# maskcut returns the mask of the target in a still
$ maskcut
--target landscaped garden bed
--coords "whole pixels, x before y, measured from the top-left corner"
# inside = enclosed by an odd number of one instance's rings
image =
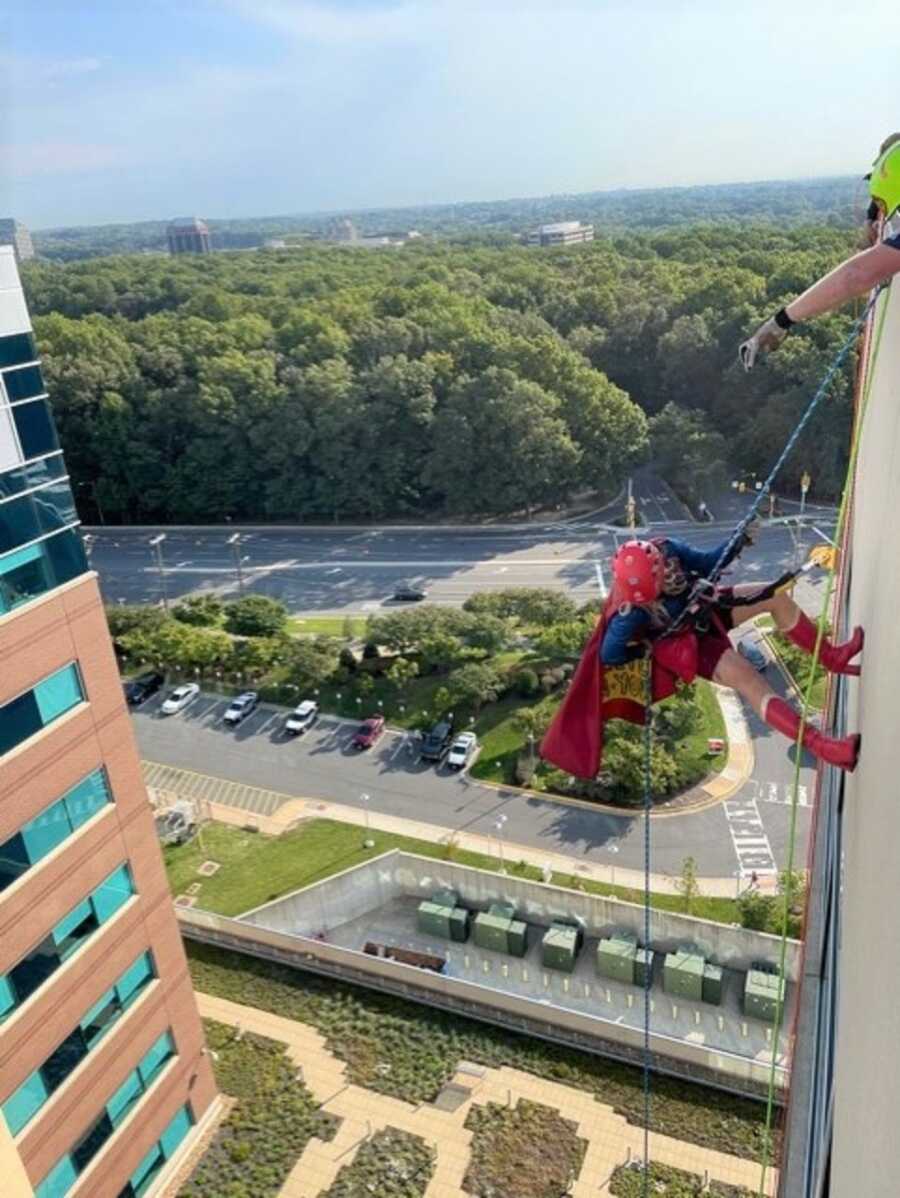
[[[320,1198],[423,1198],[434,1170],[436,1153],[422,1138],[394,1127],[386,1127],[374,1135],[359,1148],[351,1163],[341,1169],[332,1185]]]
[[[654,1198],[755,1198],[757,1191],[714,1180],[704,1189],[704,1179],[697,1175],[672,1167],[650,1162],[650,1191]],[[644,1176],[640,1166],[623,1166],[616,1169],[610,1181],[609,1192],[616,1198],[644,1198]]]
[[[464,1126],[473,1133],[470,1164],[463,1182],[463,1189],[474,1198],[556,1198],[568,1193],[580,1173],[588,1142],[577,1136],[577,1124],[563,1118],[552,1108],[521,1099],[513,1109],[492,1102],[484,1106],[472,1105]]]
[[[636,1125],[642,1124],[644,1101],[641,1069],[554,1045],[411,1002],[327,980],[269,962],[207,946],[188,943],[188,953],[195,989],[304,1022],[320,1030],[333,1054],[347,1064],[348,1081],[414,1103],[432,1101],[463,1058],[493,1067],[509,1066],[586,1091]],[[655,1075],[653,1082],[653,1131],[752,1160],[759,1156],[765,1128],[765,1105],[675,1079]]]
[[[339,1121],[319,1110],[317,1102],[298,1078],[284,1045],[248,1032],[238,1041],[234,1028],[209,1020],[205,1025],[208,1047],[216,1054],[213,1060],[217,1082],[223,1093],[237,1100],[189,1179],[180,1188],[178,1198],[275,1198],[310,1138],[333,1139]]]

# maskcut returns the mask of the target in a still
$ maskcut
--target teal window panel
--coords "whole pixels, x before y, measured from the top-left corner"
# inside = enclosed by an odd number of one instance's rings
[[[17,1001],[8,978],[0,974],[0,1017],[15,1008]]]
[[[74,1163],[69,1155],[63,1157],[38,1186],[35,1191],[35,1198],[65,1198],[77,1180],[77,1172]]]
[[[85,899],[74,908],[56,924],[52,931],[52,936],[57,947],[61,947],[72,938],[73,933],[88,921],[94,922],[94,913],[89,899]]]
[[[128,866],[122,865],[107,878],[91,895],[91,900],[98,919],[101,924],[110,918],[122,907],[135,892]]]
[[[156,1176],[165,1164],[166,1158],[158,1142],[150,1150],[130,1178],[131,1194],[136,1198],[141,1198],[146,1193]]]
[[[64,797],[65,807],[73,829],[77,829],[103,807],[113,801],[110,793],[105,775],[102,769],[98,769],[66,793]]]
[[[108,1101],[106,1105],[106,1110],[114,1128],[124,1120],[128,1113],[139,1100],[144,1092],[145,1087],[137,1070],[133,1070]]]
[[[42,555],[42,544],[38,543],[0,556],[0,575],[5,574],[26,564],[40,559]]]
[[[154,978],[154,964],[150,953],[146,952],[124,973],[116,984],[115,989],[118,999],[124,1007]]]
[[[165,1065],[175,1054],[175,1046],[173,1038],[170,1032],[166,1030],[151,1047],[139,1063],[138,1070],[145,1087],[149,1087],[154,1079]]]
[[[167,1159],[171,1158],[190,1131],[193,1123],[189,1108],[185,1105],[176,1114],[163,1133],[159,1141]]]
[[[91,1006],[82,1019],[79,1025],[84,1034],[88,1046],[92,1048],[96,1044],[115,1021],[121,1010],[115,988],[110,988]]]
[[[3,1104],[2,1108],[4,1116],[12,1134],[16,1135],[41,1107],[49,1096],[49,1092],[39,1071],[35,1072],[23,1082]]]
[[[73,829],[64,802],[59,800],[21,828],[21,835],[26,846],[30,863],[35,864],[51,852],[71,834]]]
[[[44,725],[48,724],[84,700],[84,696],[78,669],[74,664],[70,664],[37,684],[34,688],[35,699]]]

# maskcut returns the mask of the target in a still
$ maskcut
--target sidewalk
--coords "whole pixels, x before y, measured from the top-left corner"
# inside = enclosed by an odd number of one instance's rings
[[[467,1198],[462,1185],[469,1164],[472,1133],[464,1127],[472,1103],[514,1106],[523,1099],[550,1107],[578,1125],[577,1134],[589,1143],[580,1173],[571,1190],[572,1198],[602,1198],[609,1195],[608,1180],[616,1167],[643,1154],[644,1133],[590,1094],[510,1068],[491,1068],[459,1063],[450,1084],[458,1088],[459,1104],[449,1111],[431,1103],[414,1105],[347,1082],[345,1064],[332,1055],[319,1031],[305,1024],[198,992],[197,999],[201,1016],[286,1043],[289,1057],[300,1069],[303,1082],[325,1110],[342,1120],[335,1137],[328,1143],[312,1138],[282,1187],[279,1198],[322,1198],[343,1166],[351,1163],[359,1147],[375,1133],[388,1125],[418,1136],[434,1147],[438,1159],[424,1198]],[[759,1187],[760,1167],[757,1163],[650,1132],[650,1160],[733,1185],[742,1185],[756,1193]],[[766,1195],[774,1195],[778,1171],[768,1170]]]
[[[363,813],[357,808],[313,798],[301,799],[287,797],[271,814],[251,814],[246,808],[210,801],[203,801],[202,809],[211,819],[237,827],[254,826],[262,833],[276,836],[295,827],[304,820],[322,818],[362,826],[364,822]],[[504,840],[503,859],[510,864],[522,861],[539,868],[549,867],[553,872],[570,874],[586,880],[643,890],[644,872],[601,863],[583,862],[570,855],[539,850]],[[472,832],[458,831],[446,826],[382,814],[372,810],[369,814],[369,826],[382,832],[443,844],[453,843],[455,847],[492,857],[497,857],[497,842],[495,838]],[[151,794],[166,805],[180,795],[190,797],[197,780],[205,780],[203,776],[171,769],[165,790],[148,785]],[[700,894],[709,897],[736,897],[737,880],[733,876],[725,878],[699,878]],[[651,873],[650,889],[658,893],[678,895],[677,879],[668,875]],[[185,774],[183,781],[172,775]],[[765,877],[760,884],[771,881]]]

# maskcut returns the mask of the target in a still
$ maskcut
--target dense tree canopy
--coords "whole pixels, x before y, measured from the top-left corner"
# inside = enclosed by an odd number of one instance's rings
[[[847,254],[852,238],[841,228],[732,225],[624,233],[586,245],[546,250],[426,241],[383,253],[308,245],[292,250],[173,259],[150,255],[27,265],[25,279],[68,462],[75,481],[95,482],[108,518],[133,521],[303,520],[523,512],[562,501],[584,487],[609,495],[648,451],[648,417],[667,473],[689,479],[727,453],[734,468],[763,471],[788,432],[849,322],[845,312],[796,331],[781,351],[748,377],[736,367],[735,347],[755,322]],[[822,494],[837,491],[844,467],[851,373],[850,365],[784,478],[809,467]]]

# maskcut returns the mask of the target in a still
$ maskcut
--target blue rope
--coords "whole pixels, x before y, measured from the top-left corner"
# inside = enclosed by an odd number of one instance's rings
[[[764,500],[770,493],[775,480],[809,422],[828,392],[834,379],[848,355],[855,345],[862,328],[886,284],[881,284],[873,292],[861,314],[854,324],[848,336],[833,360],[822,381],[789,438],[747,513],[735,528],[734,532],[722,551],[709,577],[709,581],[717,582],[724,567],[724,563],[735,546],[741,542],[748,527],[757,515]]]
[[[651,929],[650,904],[651,824],[652,790],[652,662],[648,657],[645,668],[645,709],[643,778],[644,786],[644,947],[645,953],[649,958]],[[643,1198],[649,1198],[650,1176],[650,1159],[649,1144],[651,1107],[650,1054],[650,1004],[651,970],[645,958],[644,991],[644,1058],[643,1075],[644,1097],[644,1131]]]

